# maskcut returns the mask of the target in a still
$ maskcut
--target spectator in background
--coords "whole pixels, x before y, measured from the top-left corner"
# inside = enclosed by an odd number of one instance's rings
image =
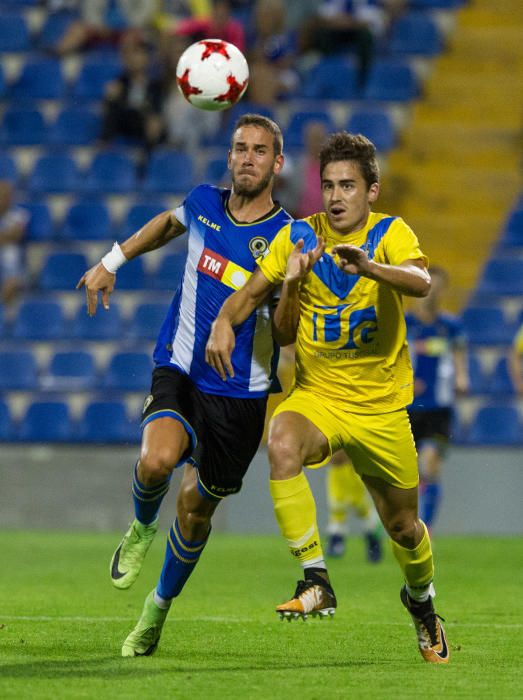
[[[0,180],[0,303],[10,303],[24,287],[25,268],[24,259],[23,240],[29,216],[26,210],[13,204],[13,187],[11,182],[7,180]]]
[[[441,467],[450,436],[455,392],[466,393],[469,385],[466,341],[462,327],[457,318],[441,311],[441,301],[448,285],[448,274],[443,268],[431,265],[430,273],[433,284],[427,297],[417,300],[412,312],[406,315],[408,337],[414,370],[414,401],[408,409],[414,438],[418,452],[420,477],[421,517],[429,528],[434,524],[441,497]]]
[[[306,125],[304,132],[305,149],[301,160],[298,165],[299,178],[301,178],[299,195],[297,201],[296,218],[304,218],[322,209],[323,205],[321,187],[319,154],[323,143],[327,137],[326,126],[320,122],[311,122]]]
[[[180,36],[190,37],[191,42],[205,39],[218,38],[233,44],[243,52],[246,50],[245,31],[243,25],[232,16],[231,9],[231,3],[227,0],[212,0],[211,7],[211,14],[207,17],[193,17],[180,20],[175,26],[174,32]]]
[[[81,17],[70,25],[59,41],[54,50],[60,56],[82,50],[106,45],[113,46],[118,46],[125,35],[130,31],[141,32],[151,27],[158,8],[158,0],[86,0],[82,2],[75,2],[73,8],[69,2],[68,9],[78,9]]]
[[[164,95],[163,81],[151,76],[151,61],[148,49],[145,43],[132,37],[127,37],[122,45],[121,54],[124,70],[120,77],[106,85],[101,141],[105,143],[109,143],[120,137],[136,140],[145,147],[147,152],[164,139],[165,129],[162,114],[162,106]]]
[[[522,322],[515,336],[510,352],[508,365],[510,374],[514,388],[518,396],[523,396],[523,324]]]

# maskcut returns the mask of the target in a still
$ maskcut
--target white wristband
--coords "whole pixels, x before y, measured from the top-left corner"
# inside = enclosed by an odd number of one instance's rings
[[[107,271],[114,274],[124,263],[128,261],[120,247],[120,245],[116,242],[115,242],[110,252],[107,253],[101,260],[101,262]]]

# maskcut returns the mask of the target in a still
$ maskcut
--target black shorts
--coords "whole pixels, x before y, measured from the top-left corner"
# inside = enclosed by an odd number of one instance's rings
[[[191,446],[176,466],[180,466],[188,460],[198,469],[198,487],[204,496],[214,500],[236,493],[241,489],[243,478],[257,450],[263,434],[267,398],[237,398],[220,396],[201,392],[188,376],[169,368],[156,368],[153,373],[151,392],[145,401],[142,417],[142,428],[152,420],[162,417],[172,417],[183,424],[190,438]]]
[[[436,441],[443,445],[447,443],[450,437],[450,433],[452,417],[452,409],[448,408],[435,408],[433,409],[408,409],[409,416],[415,443],[418,447],[421,442],[431,440]]]

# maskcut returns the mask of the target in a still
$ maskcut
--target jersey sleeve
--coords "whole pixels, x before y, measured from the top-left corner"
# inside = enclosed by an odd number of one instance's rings
[[[189,192],[182,203],[170,211],[171,213],[185,228],[188,228],[190,222],[192,209],[197,201],[198,202],[204,193],[204,186],[199,185]]]
[[[270,244],[267,254],[257,259],[257,263],[266,279],[273,284],[280,285],[283,281],[285,276],[288,258],[293,248],[293,245],[290,239],[290,225],[285,225],[278,233]]]
[[[422,260],[427,267],[428,265],[428,257],[424,255],[420,248],[418,238],[409,226],[400,218],[393,221],[385,238],[385,253],[390,265],[399,265],[408,260]]]

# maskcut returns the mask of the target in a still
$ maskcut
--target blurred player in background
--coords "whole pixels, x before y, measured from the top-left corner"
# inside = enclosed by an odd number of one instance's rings
[[[9,180],[0,180],[0,303],[11,303],[26,284],[26,269],[23,242],[29,218],[28,212],[23,208],[13,203],[14,196],[13,185]]]
[[[328,520],[327,531],[328,535],[327,556],[334,557],[341,557],[345,553],[348,530],[348,520],[351,509],[361,523],[366,547],[366,554],[368,562],[377,563],[382,559],[382,550],[381,543],[382,531],[377,513],[361,478],[355,470],[350,459],[342,449],[333,454],[327,473],[326,488],[328,511]]]
[[[508,365],[510,374],[515,391],[518,396],[523,396],[523,322],[519,328],[515,336],[510,352]]]
[[[407,331],[415,379],[413,404],[408,409],[418,454],[420,476],[421,518],[430,529],[436,518],[441,496],[441,467],[450,437],[456,391],[462,394],[467,392],[469,384],[467,355],[465,334],[460,322],[456,317],[441,311],[441,302],[448,285],[448,273],[441,267],[431,266],[430,273],[432,281],[431,290],[427,296],[417,301],[411,313],[406,315]]]
[[[268,392],[273,385],[277,359],[272,332],[272,305],[270,297],[239,329],[234,381],[225,383],[205,362],[204,352],[211,325],[225,299],[245,283],[256,267],[256,259],[265,253],[276,232],[291,218],[272,197],[273,180],[283,166],[281,129],[270,119],[252,114],[242,116],[235,125],[228,162],[233,183],[231,190],[202,185],[193,189],[178,208],[162,213],[113,250],[83,276],[78,285],[86,288],[89,315],[95,314],[99,291],[106,309],[115,284],[117,267],[135,257],[161,247],[187,231],[188,235],[188,254],[183,277],[158,337],[151,392],[145,402],[142,417],[142,445],[132,484],[135,518],[113,556],[110,569],[114,587],[127,590],[135,581],[157,530],[160,505],[168,490],[173,469],[185,465],[177,500],[177,516],[168,535],[165,558],[158,584],[146,598],[141,618],[122,646],[123,657],[151,655],[156,649],[171,603],[181,592],[208,540],[213,512],[224,497],[239,492],[245,474],[262,437]]]
[[[220,311],[207,345],[207,359],[224,380],[234,378],[231,356],[235,345],[234,326],[239,326],[274,287],[284,281],[289,294],[280,300],[286,314],[297,323],[295,384],[289,396],[278,406],[271,421],[269,438],[270,488],[278,523],[294,559],[302,565],[303,575],[291,599],[275,608],[284,618],[334,614],[337,603],[328,575],[318,531],[314,498],[302,466],[323,467],[340,448],[346,451],[371,494],[405,579],[400,598],[414,621],[421,656],[430,663],[448,663],[449,652],[442,626],[433,606],[433,558],[428,530],[418,516],[418,472],[417,457],[406,407],[413,399],[413,375],[408,350],[402,295],[424,297],[430,289],[427,261],[412,230],[399,218],[370,212],[379,195],[379,172],[374,145],[363,136],[344,132],[331,135],[321,150],[320,171],[325,212],[286,225],[272,242],[268,254],[257,261],[260,268],[239,291],[229,297]]]

